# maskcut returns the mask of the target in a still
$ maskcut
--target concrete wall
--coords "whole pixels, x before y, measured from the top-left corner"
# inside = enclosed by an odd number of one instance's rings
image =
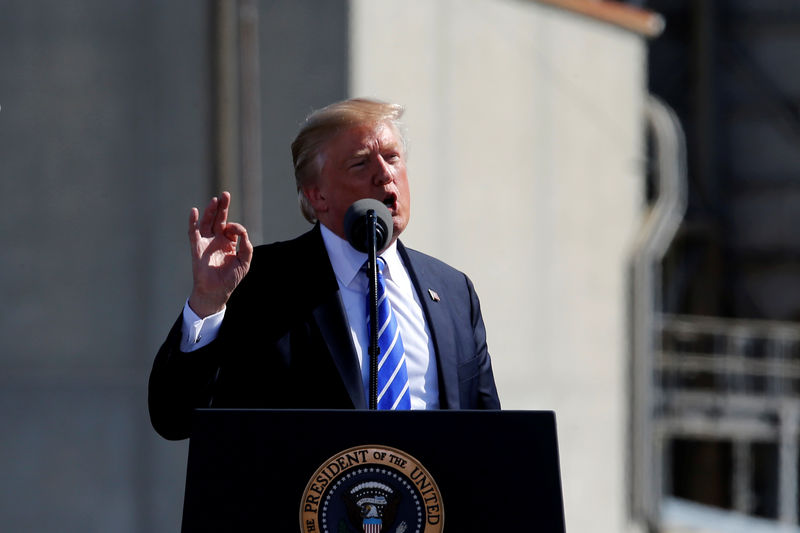
[[[0,526],[3,531],[68,532],[166,532],[179,530],[188,442],[164,442],[150,427],[146,405],[147,380],[153,357],[187,296],[191,281],[185,228],[190,206],[204,204],[212,193],[211,159],[211,3],[191,0],[160,2],[83,0],[79,2],[6,0],[0,3],[0,185],[4,206],[0,213],[4,231],[0,233],[0,293],[5,298],[0,331]],[[347,16],[345,2],[321,2],[261,1],[262,112],[267,239],[286,238],[307,227],[295,208],[289,144],[302,117],[314,107],[346,96]]]
[[[264,243],[291,238],[310,228],[297,207],[295,185],[290,145],[306,115],[315,109],[347,97],[348,83],[348,9],[346,0],[327,0],[323,2],[311,0],[260,0],[259,5],[259,24],[261,76],[262,154],[264,173]]]
[[[643,99],[645,95],[645,44],[640,37],[621,29],[531,2],[513,0],[389,1],[353,0],[351,28],[351,94],[376,96],[406,104],[410,137],[411,221],[403,242],[444,259],[471,275],[480,296],[500,394],[505,409],[555,409],[558,423],[568,530],[620,533],[627,528],[625,483],[627,412],[626,263],[642,207],[643,175]]]
[[[0,19],[0,189],[3,200],[0,284],[5,303],[0,326],[0,471],[0,520],[5,531],[174,531],[179,517],[186,444],[163,447],[150,428],[146,408],[146,381],[154,350],[179,309],[190,282],[175,266],[188,267],[182,231],[171,231],[186,224],[186,191],[208,194],[208,72],[206,52],[207,12],[186,1],[155,5],[134,1],[33,2],[5,1]]]

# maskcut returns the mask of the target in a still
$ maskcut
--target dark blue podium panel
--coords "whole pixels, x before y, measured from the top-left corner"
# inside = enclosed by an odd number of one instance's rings
[[[242,410],[208,409],[196,411],[190,444],[182,531],[251,531],[329,533],[358,533],[382,530],[367,524],[383,522],[383,533],[406,532],[492,533],[502,531],[554,533],[565,532],[555,415],[544,411],[409,411],[399,412],[367,411]],[[402,512],[418,513],[419,517],[400,520]],[[371,471],[384,478],[365,479]]]

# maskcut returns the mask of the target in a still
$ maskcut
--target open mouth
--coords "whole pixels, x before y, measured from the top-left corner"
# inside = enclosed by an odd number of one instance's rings
[[[395,194],[393,193],[389,193],[382,201],[382,202],[385,206],[391,210],[395,210],[396,208],[396,202],[397,198]]]

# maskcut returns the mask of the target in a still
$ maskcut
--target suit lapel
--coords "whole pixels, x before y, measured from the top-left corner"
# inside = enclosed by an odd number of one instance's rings
[[[319,291],[321,300],[312,311],[312,315],[355,408],[360,409],[366,408],[366,402],[359,364],[353,344],[339,288],[323,242],[318,224],[311,233],[315,236],[314,260],[320,271],[316,279],[321,280]],[[316,278],[311,275],[310,279]]]
[[[414,285],[416,292],[424,313],[433,342],[439,378],[440,396],[440,408],[445,409],[455,409],[460,408],[457,366],[455,333],[449,311],[449,304],[445,301],[448,295],[439,293],[442,289],[441,279],[427,262],[412,259],[420,256],[412,254],[398,240],[398,250]]]

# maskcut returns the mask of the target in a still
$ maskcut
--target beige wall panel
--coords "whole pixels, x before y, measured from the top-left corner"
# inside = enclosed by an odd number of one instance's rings
[[[351,4],[351,94],[374,96],[406,104],[411,143],[410,168],[413,204],[412,222],[403,238],[408,245],[440,257],[471,275],[481,298],[497,380],[504,409],[555,409],[558,418],[567,524],[571,531],[619,532],[628,528],[625,510],[626,426],[627,422],[626,263],[642,207],[643,171],[643,118],[645,47],[640,37],[615,27],[531,2],[492,0],[432,1],[394,1],[354,0]]]

